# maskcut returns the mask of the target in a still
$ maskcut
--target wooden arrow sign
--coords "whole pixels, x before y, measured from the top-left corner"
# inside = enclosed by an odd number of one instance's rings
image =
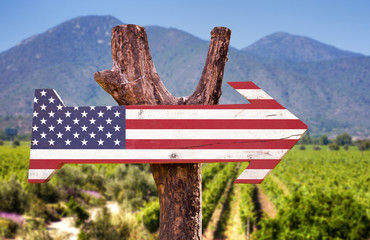
[[[35,91],[29,176],[29,183],[38,183],[47,182],[66,163],[188,163],[211,162],[251,162],[234,183],[261,183],[268,174],[305,133],[308,128],[305,124],[252,82],[231,82],[230,85],[250,101],[250,104],[218,105],[162,105],[79,107],[66,107],[54,89],[39,89]]]

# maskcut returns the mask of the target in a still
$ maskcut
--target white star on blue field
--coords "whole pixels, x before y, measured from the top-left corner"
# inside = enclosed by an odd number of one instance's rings
[[[53,89],[47,89],[39,90],[35,90],[31,148],[36,149],[114,149],[125,148],[125,106],[77,107],[65,107]]]

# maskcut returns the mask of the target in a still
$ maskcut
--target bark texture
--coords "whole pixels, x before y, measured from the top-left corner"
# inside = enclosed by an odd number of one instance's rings
[[[188,97],[175,97],[169,93],[158,76],[151,56],[146,32],[144,27],[130,24],[117,26],[112,29],[112,38],[111,42],[113,65],[112,69],[94,73],[94,78],[105,91],[112,95],[119,105],[208,105],[217,104],[221,95],[221,89],[231,32],[227,27],[215,27],[211,33],[211,39],[206,62],[199,82],[193,94]],[[185,239],[202,239],[201,190],[201,164],[195,163],[187,164],[151,164],[152,173],[158,189],[160,205],[160,230],[159,239],[164,240]]]

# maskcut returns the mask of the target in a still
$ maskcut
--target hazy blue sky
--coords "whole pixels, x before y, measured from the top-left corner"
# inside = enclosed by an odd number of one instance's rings
[[[260,0],[220,1],[216,0],[208,1],[177,0],[163,1],[145,1],[79,0],[0,0],[0,53],[32,35],[41,33],[64,21],[80,16],[91,15],[111,15],[126,23],[131,23],[145,26],[150,25],[156,25],[166,27],[173,27],[190,33],[203,39],[209,39],[211,29],[215,26],[226,26],[232,30],[231,45],[237,48],[242,48],[269,34],[280,31],[288,32],[292,34],[303,35],[337,47],[343,49],[370,55],[370,1],[362,0],[300,0],[290,1],[272,0],[268,1]]]

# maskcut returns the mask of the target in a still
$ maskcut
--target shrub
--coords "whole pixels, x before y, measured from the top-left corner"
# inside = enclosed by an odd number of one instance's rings
[[[329,144],[328,147],[329,150],[339,150],[340,148],[337,144],[333,143],[334,144]]]
[[[67,188],[70,192],[74,192],[80,190],[81,186],[85,185],[86,181],[86,177],[85,174],[81,173],[78,169],[67,166],[62,167],[56,176],[56,177],[58,181],[58,185],[60,185],[63,187]]]
[[[358,145],[358,150],[361,151],[365,151],[366,150],[364,146],[361,144]]]
[[[321,145],[325,145],[329,144],[329,140],[327,136],[326,135],[322,135],[320,138],[320,143]]]
[[[349,149],[349,145],[347,144],[344,145],[344,150],[348,151],[347,150]]]
[[[27,196],[24,190],[16,178],[13,177],[9,182],[0,182],[0,211],[9,212],[24,213],[25,210],[27,205]]]
[[[128,236],[124,236],[120,238],[120,237],[115,227],[112,223],[111,220],[111,216],[108,210],[104,207],[102,211],[98,212],[96,220],[87,222],[83,228],[80,232],[78,238],[79,240],[90,239],[102,239],[107,240],[124,239],[128,239]]]
[[[302,150],[306,150],[306,149],[305,145],[300,145],[299,149]]]
[[[4,141],[2,140],[0,140],[0,145],[4,145]]]
[[[107,184],[108,194],[114,199],[120,202],[127,201],[135,210],[140,208],[144,206],[145,202],[149,201],[153,197],[157,196],[157,190],[152,176],[140,170],[138,166],[133,165],[129,165],[125,174],[125,178],[112,180],[111,183]]]
[[[370,140],[365,140],[364,139],[363,144],[365,148],[365,150],[369,150],[370,148]]]
[[[369,150],[370,148],[370,140],[361,140],[363,141],[358,141],[357,144],[359,150],[362,151]]]
[[[313,145],[313,150],[321,150],[320,146],[315,145],[314,147]]]
[[[14,147],[20,146],[20,141],[18,140],[14,140],[12,146],[13,144],[13,148]]]
[[[40,218],[30,218],[32,219],[28,219],[26,223],[22,226],[22,231],[20,235],[20,239],[39,240],[52,240],[46,228],[46,226],[44,220]]]
[[[312,140],[308,132],[299,140],[300,145],[301,144],[311,144],[312,142]]]
[[[30,192],[31,193],[35,195],[38,198],[42,200],[47,203],[54,203],[58,202],[62,193],[59,192],[58,188],[50,183],[46,183],[44,184],[32,184],[29,186]]]
[[[56,221],[60,220],[60,217],[58,212],[57,209],[52,206],[47,205],[41,200],[37,198],[31,200],[30,215],[34,217],[41,218],[46,222],[52,221]]]
[[[352,137],[347,133],[343,133],[345,134],[338,135],[335,139],[335,143],[338,145],[343,146],[347,144],[350,145],[352,142]]]
[[[143,214],[143,218],[144,226],[152,233],[157,231],[159,227],[159,223],[160,211],[159,203],[158,201],[154,201],[147,204],[145,208],[144,208],[142,212]]]
[[[0,237],[9,238],[14,238],[15,236],[16,230],[17,232],[18,225],[14,222],[8,219],[2,218],[0,218]]]
[[[76,214],[76,218],[75,223],[76,227],[78,227],[82,225],[89,217],[89,215],[74,199],[74,197],[70,197],[70,199],[67,205],[70,211],[74,214]]]

